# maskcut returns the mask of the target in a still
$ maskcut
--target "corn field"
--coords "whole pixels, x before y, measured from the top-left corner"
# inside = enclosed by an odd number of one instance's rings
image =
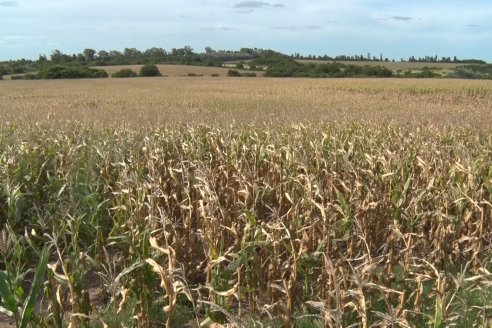
[[[348,99],[355,91],[362,94],[347,110],[346,119],[280,121],[266,117],[254,122],[191,122],[186,120],[136,127],[127,123],[107,124],[89,120],[83,113],[70,121],[56,110],[54,119],[33,121],[9,120],[0,126],[0,254],[2,264],[0,274],[1,312],[11,317],[17,327],[183,327],[223,325],[229,327],[474,327],[491,326],[492,311],[492,134],[485,121],[452,107],[468,101],[472,114],[481,111],[483,120],[490,117],[491,85],[476,93],[458,88],[425,92],[374,89],[370,84],[355,90],[346,84],[328,89]],[[436,110],[449,111],[450,115],[439,122],[430,114],[412,121],[409,114],[393,120],[385,103],[371,104],[370,93],[375,97],[401,96],[399,112],[405,103],[410,107],[442,99]],[[356,119],[364,96],[370,106],[364,117],[373,115],[373,120]],[[22,102],[12,100],[13,108]]]

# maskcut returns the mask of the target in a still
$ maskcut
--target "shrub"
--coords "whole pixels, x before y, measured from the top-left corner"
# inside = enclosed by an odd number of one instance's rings
[[[6,67],[2,65],[0,67],[0,76],[5,75],[11,74],[10,73],[10,72],[9,68]]]
[[[10,78],[13,80],[34,80],[38,78],[36,74],[30,73],[26,73],[28,74],[19,75],[15,75]]]
[[[137,73],[130,69],[122,69],[112,74],[111,77],[116,78],[125,78],[136,77],[138,76]]]
[[[66,79],[89,78],[104,78],[109,76],[104,70],[84,67],[72,66],[56,65],[44,67],[38,74],[36,78],[43,79]]]
[[[26,68],[22,66],[16,66],[12,68],[12,73],[15,74],[21,74],[26,72]]]
[[[0,76],[0,80],[3,80],[3,76],[1,74]]]
[[[241,75],[241,73],[239,71],[235,70],[228,70],[228,71],[227,75],[231,77],[240,77]]]
[[[140,76],[145,77],[150,77],[161,76],[161,74],[157,66],[153,64],[147,64],[143,66],[140,71]]]
[[[255,77],[257,76],[256,73],[252,72],[248,72],[246,73],[242,73],[241,76],[244,77]]]
[[[219,77],[219,74],[216,73],[212,73],[211,76],[214,77]]]

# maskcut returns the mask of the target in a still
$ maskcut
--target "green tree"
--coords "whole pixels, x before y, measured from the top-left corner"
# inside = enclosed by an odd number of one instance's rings
[[[108,60],[110,58],[110,54],[106,51],[104,50],[102,50],[97,53],[97,58],[101,60]]]
[[[73,66],[55,65],[44,67],[44,68],[38,72],[37,78],[42,79],[66,79],[89,78],[104,78],[109,75],[103,70],[99,69],[95,69],[84,67]]]
[[[109,53],[109,57],[114,58],[123,56],[123,54],[119,51],[115,50],[111,50]]]
[[[150,77],[161,76],[161,74],[157,66],[152,64],[145,64],[140,70],[140,76],[145,77]]]
[[[133,58],[138,58],[142,57],[142,55],[141,51],[140,51],[135,48],[125,48],[123,54],[126,58],[130,58],[135,59]]]
[[[228,71],[227,75],[231,77],[240,77],[241,75],[239,71],[235,70],[228,70]]]
[[[166,56],[166,51],[162,48],[153,47],[144,51],[143,55],[146,57],[157,58]]]
[[[122,69],[116,72],[111,75],[114,78],[124,78],[137,77],[137,73],[130,69]]]
[[[90,62],[95,60],[96,51],[94,49],[90,49],[86,48],[88,49],[84,49],[83,54],[84,57],[87,62]]]
[[[50,60],[54,63],[66,63],[72,61],[72,57],[69,55],[64,54],[59,50],[54,50],[50,56]]]
[[[79,63],[87,61],[86,60],[86,56],[85,58],[84,54],[80,53],[76,55],[74,55],[77,62],[78,61]]]

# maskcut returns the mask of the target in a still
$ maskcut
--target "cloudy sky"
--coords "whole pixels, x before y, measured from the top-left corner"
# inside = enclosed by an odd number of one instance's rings
[[[484,59],[492,63],[492,0],[415,0],[411,1],[389,0],[308,0],[302,1],[284,0],[247,1],[235,0],[224,1],[192,0],[142,0],[138,1],[116,0],[0,0],[0,60],[23,58],[37,58],[39,54],[49,55],[55,49],[69,54],[82,52],[85,47],[100,50],[122,50],[127,47],[134,47],[141,50],[156,46],[168,50],[189,45],[197,52],[202,52],[205,46],[210,46],[214,49],[226,49],[237,50],[242,47],[269,48],[289,54],[297,52],[307,55],[371,54],[396,59],[432,55]]]

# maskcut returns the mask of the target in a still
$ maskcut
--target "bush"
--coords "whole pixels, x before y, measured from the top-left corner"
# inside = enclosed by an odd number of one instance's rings
[[[13,80],[34,80],[38,78],[39,77],[35,74],[31,73],[26,73],[28,74],[18,75],[14,75],[10,78]]]
[[[2,65],[1,67],[0,65],[0,76],[5,75],[11,74],[10,73],[10,72],[9,68],[6,67]]]
[[[12,73],[15,74],[21,74],[26,72],[26,68],[22,66],[16,66],[12,68]]]
[[[125,78],[136,77],[138,76],[137,73],[130,69],[122,69],[112,74],[111,77],[116,78]]]
[[[162,76],[157,66],[153,64],[147,64],[143,66],[140,71],[140,76],[145,77],[149,77]]]
[[[84,67],[74,66],[54,65],[45,67],[38,73],[37,78],[40,79],[66,79],[89,78],[104,78],[109,76],[104,70]]]
[[[214,77],[219,77],[219,74],[216,73],[212,73],[211,76]]]
[[[449,77],[457,78],[474,79],[492,79],[492,64],[487,64],[483,65],[469,65],[457,67],[454,72],[449,75]]]
[[[242,73],[241,76],[244,77],[255,77],[257,76],[256,73],[252,72],[248,72],[246,73]]]
[[[228,70],[228,71],[227,75],[231,77],[240,77],[241,75],[241,73],[239,71],[235,70]]]
[[[3,80],[3,76],[1,74],[0,76],[0,80]]]

